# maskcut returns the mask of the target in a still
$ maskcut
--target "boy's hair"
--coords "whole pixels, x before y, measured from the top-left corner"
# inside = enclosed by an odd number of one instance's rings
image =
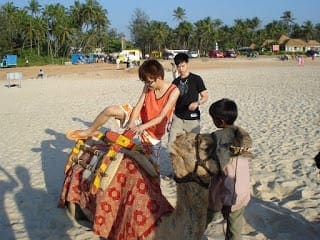
[[[147,60],[143,62],[143,64],[139,67],[138,76],[139,74],[139,79],[143,81],[148,81],[148,78],[152,79],[156,80],[155,79],[159,77],[162,79],[164,79],[164,70],[163,66],[156,60],[152,59],[151,60]]]
[[[189,56],[185,53],[178,53],[174,58],[175,65],[179,65],[180,63],[184,62],[188,63],[189,61]]]
[[[226,124],[231,125],[233,124],[236,119],[238,114],[237,107],[236,103],[232,100],[225,98],[222,99],[217,101],[212,104],[209,109],[209,113],[212,118],[218,120],[223,120]]]

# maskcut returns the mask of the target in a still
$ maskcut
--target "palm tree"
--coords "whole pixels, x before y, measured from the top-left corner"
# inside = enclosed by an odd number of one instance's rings
[[[308,21],[304,22],[305,23],[301,26],[304,37],[306,41],[312,40],[314,36],[314,28],[312,23],[309,19]]]
[[[32,18],[29,19],[29,33],[30,47],[32,50],[33,46],[33,31],[34,27],[33,25],[34,19],[38,13],[40,9],[41,5],[39,4],[37,0],[30,0],[29,4],[30,5],[25,7],[26,9],[26,10],[30,11]]]
[[[180,22],[184,21],[186,17],[186,14],[185,9],[181,8],[182,7],[177,7],[174,11],[173,15],[174,19]]]
[[[108,42],[107,39],[108,33],[109,21],[107,17],[107,11],[105,10],[100,9],[97,14],[96,16],[94,25],[96,26],[96,33],[97,31],[96,37],[96,41],[95,43],[96,47],[104,48],[102,47]]]
[[[25,8],[30,11],[32,16],[35,17],[39,11],[41,7],[41,6],[37,0],[30,0],[29,4],[30,5]]]
[[[47,23],[47,33],[48,51],[52,57],[54,57],[58,56],[58,53],[61,46],[60,39],[61,39],[60,35],[61,33],[60,29],[61,29],[60,25],[64,25],[66,23],[67,19],[66,8],[62,5],[58,3],[56,4],[51,4],[46,6],[43,13],[44,15],[45,22]]]
[[[292,25],[291,28],[291,32],[290,37],[293,38],[297,38],[306,39],[302,28],[299,24],[296,23]]]
[[[83,16],[82,13],[82,5],[79,1],[75,1],[73,6],[70,6],[70,11],[69,11],[71,16],[72,22],[75,28],[79,29],[81,31],[82,26],[84,22]]]
[[[189,47],[189,40],[193,30],[193,26],[192,23],[185,21],[181,22],[180,23],[176,29],[178,40],[179,45],[182,46],[183,49],[188,49]]]
[[[138,8],[137,10],[136,8],[132,16],[129,27],[131,36],[133,43],[145,53],[146,49],[144,49],[148,46],[150,46],[150,42],[152,38],[148,33],[149,21],[149,17],[143,10]]]
[[[251,32],[252,31],[258,30],[257,29],[260,25],[261,24],[261,20],[257,17],[255,17],[251,19],[247,19],[247,23],[249,28],[250,28]]]
[[[104,11],[102,7],[97,0],[86,0],[85,4],[82,5],[81,14],[83,21],[86,26],[86,30],[89,30],[89,28],[108,26],[109,22],[106,16],[107,12],[105,9]]]
[[[221,46],[225,45],[227,43],[222,39],[224,35],[225,34],[221,31],[221,27],[223,22],[219,19],[213,19],[212,22],[213,30],[213,34],[212,36],[215,42],[216,42]]]
[[[153,41],[153,45],[158,49],[159,52],[164,47],[165,41],[169,33],[169,27],[166,22],[152,21],[149,24],[149,31],[150,29],[149,35],[152,36]]]
[[[286,27],[282,21],[277,21],[275,20],[270,23],[268,23],[265,27],[266,35],[269,39],[273,39],[275,40],[279,39],[280,36],[286,32]]]
[[[37,17],[33,19],[33,24],[32,22],[33,28],[33,34],[35,38],[35,42],[37,46],[37,55],[40,56],[41,54],[40,49],[41,51],[41,45],[45,43],[46,39],[47,27],[48,27],[46,22],[45,22],[43,18]]]
[[[212,44],[215,42],[213,37],[214,35],[214,29],[212,19],[209,17],[205,17],[207,18],[198,21],[194,23],[195,27],[195,33],[197,38],[197,42],[198,48],[200,51],[205,50],[212,48]]]
[[[317,23],[314,28],[315,30],[315,39],[320,39],[320,23]]]
[[[107,29],[109,24],[109,21],[107,17],[107,11],[102,8],[98,1],[94,0],[86,0],[85,4],[82,5],[81,13],[80,14],[84,24],[86,36],[86,40],[84,42],[83,47],[84,51],[90,44],[92,48],[96,44],[94,41],[97,35],[101,35],[102,32],[107,33]]]
[[[247,42],[245,40],[245,35],[247,32],[247,27],[245,26],[245,22],[241,19],[235,19],[234,22],[234,24],[231,29],[232,38],[235,44],[235,46],[240,47],[242,47],[247,46]]]
[[[259,45],[263,42],[260,38],[257,33],[258,33],[258,27],[260,26],[261,20],[257,17],[255,17],[251,19],[246,19],[245,23],[246,23],[247,28],[248,32],[247,34],[248,42],[251,44]]]
[[[288,30],[287,34],[290,34],[291,32],[291,28],[292,24],[294,24],[295,17],[294,19],[293,16],[291,12],[292,11],[286,11],[282,13],[284,14],[280,17],[287,28],[287,32]]]
[[[249,46],[256,41],[255,36],[256,29],[259,25],[261,21],[257,18],[252,18],[254,19],[244,19],[246,20],[240,19],[236,19],[234,20],[235,24],[234,25],[231,29],[232,33],[232,39],[234,39],[235,47],[240,47]]]
[[[14,30],[15,30],[17,26],[16,22],[17,24],[16,12],[17,14],[18,8],[12,4],[14,3],[12,2],[8,2],[2,6],[3,12],[4,10],[5,23],[7,26],[7,40],[9,49],[7,50],[11,51],[13,50],[13,46]]]

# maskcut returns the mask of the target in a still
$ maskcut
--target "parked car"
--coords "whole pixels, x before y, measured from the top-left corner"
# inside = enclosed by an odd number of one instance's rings
[[[209,51],[208,56],[211,58],[224,58],[224,53],[221,51],[212,49],[212,50]]]
[[[306,56],[308,57],[312,57],[312,56],[316,57],[320,57],[320,52],[316,50],[309,50],[306,52]]]
[[[239,54],[242,55],[243,55],[249,58],[254,58],[259,56],[257,55],[259,55],[257,51],[254,50],[250,47],[242,47],[238,49]]]
[[[248,50],[246,54],[247,58],[255,58],[259,56],[259,53],[258,52],[253,50],[249,50],[249,52]]]
[[[238,54],[233,50],[227,50],[225,51],[224,52],[224,57],[227,57],[236,58]]]
[[[199,55],[197,51],[190,50],[188,53],[188,56],[191,58],[195,58],[199,57]]]
[[[163,54],[163,58],[164,60],[168,60],[173,59],[175,55],[173,53],[169,52],[164,52]]]

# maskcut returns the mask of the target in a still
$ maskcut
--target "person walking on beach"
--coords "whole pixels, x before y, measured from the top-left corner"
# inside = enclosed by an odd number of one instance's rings
[[[117,65],[116,69],[119,70],[120,68],[120,60],[119,56],[117,56],[116,61],[116,67]]]
[[[169,144],[176,139],[177,134],[182,133],[192,132],[196,133],[200,133],[200,113],[199,106],[207,102],[208,98],[208,94],[203,80],[200,76],[190,72],[189,67],[189,58],[187,54],[183,53],[178,53],[174,58],[175,65],[176,65],[179,76],[173,80],[173,84],[174,84],[180,89],[180,94],[178,99],[176,105],[169,133],[169,138],[168,142]]]
[[[44,72],[41,68],[38,73],[37,78],[43,78],[44,76]]]
[[[248,150],[252,146],[252,141],[248,133],[243,129],[234,125],[236,119],[238,114],[237,106],[234,101],[227,99],[222,99],[213,103],[209,109],[209,113],[216,127],[221,129],[212,133],[213,138],[217,141],[214,155],[220,163],[220,174],[212,178],[209,189],[209,207],[207,215],[207,225],[221,212],[227,223],[225,240],[238,240],[242,239],[243,216],[244,210],[250,199],[250,187],[249,160],[253,157]]]
[[[298,55],[297,59],[298,63],[298,66],[304,66],[304,59],[302,55]]]
[[[84,139],[94,135],[97,130],[111,118],[114,118],[119,121],[120,127],[133,131],[140,139],[144,146],[151,148],[151,158],[159,167],[160,163],[160,159],[161,139],[165,133],[167,128],[167,124],[172,115],[175,104],[179,96],[179,89],[173,84],[169,83],[164,80],[164,67],[156,60],[151,59],[144,62],[139,68],[138,74],[140,79],[144,84],[142,92],[137,103],[134,107],[128,104],[121,106],[117,106],[115,105],[106,107],[96,118],[90,127],[84,130],[74,130],[67,133],[67,138],[71,140]]]

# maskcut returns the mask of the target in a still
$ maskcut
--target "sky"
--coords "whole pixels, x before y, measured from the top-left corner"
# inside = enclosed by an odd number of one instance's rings
[[[290,11],[296,22],[300,25],[309,20],[315,24],[320,22],[320,0],[309,0],[305,1],[299,0],[221,0],[133,0],[97,0],[103,8],[107,10],[108,18],[111,23],[110,27],[116,29],[118,33],[124,33],[128,38],[130,37],[128,27],[133,15],[134,11],[138,8],[142,10],[149,16],[149,20],[153,20],[167,22],[171,28],[175,28],[178,23],[173,17],[173,13],[176,8],[180,7],[184,9],[186,13],[186,20],[192,23],[210,16],[213,19],[220,19],[225,24],[229,26],[233,25],[235,19],[242,19],[258,17],[261,21],[261,27],[275,20],[279,20],[285,11]],[[37,0],[42,5],[60,3],[67,7],[74,4],[74,0],[66,0],[62,1],[54,0]],[[22,7],[27,6],[30,0],[23,0],[13,1],[15,6]],[[1,5],[7,2],[7,0],[0,0]],[[86,0],[80,0],[82,4]]]

